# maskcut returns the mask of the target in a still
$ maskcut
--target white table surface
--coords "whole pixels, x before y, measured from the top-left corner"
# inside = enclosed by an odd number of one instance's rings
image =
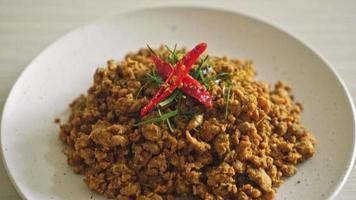
[[[0,113],[10,90],[16,79],[29,62],[47,46],[57,38],[74,28],[99,17],[131,8],[138,5],[143,6],[155,4],[172,4],[172,1],[148,1],[90,0],[83,1],[75,0],[60,0],[56,1],[42,0],[0,0]],[[307,0],[291,1],[263,0],[235,1],[217,1],[189,1],[190,4],[210,4],[220,7],[227,6],[277,25],[288,31],[308,43],[328,59],[345,82],[353,98],[356,99],[356,0],[325,0],[315,1]],[[21,199],[9,180],[1,160],[0,167],[0,199],[15,200]],[[351,200],[356,199],[356,168],[355,166],[348,180],[336,199]]]

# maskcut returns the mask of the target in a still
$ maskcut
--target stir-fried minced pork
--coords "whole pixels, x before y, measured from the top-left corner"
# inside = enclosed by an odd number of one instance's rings
[[[76,173],[80,173],[85,176],[84,180],[89,188],[109,198],[124,200],[165,200],[172,200],[181,197],[192,196],[197,199],[213,200],[232,199],[257,199],[266,200],[274,198],[278,187],[283,183],[283,177],[294,175],[297,171],[296,165],[313,156],[315,152],[315,138],[300,122],[303,106],[294,100],[290,86],[280,81],[273,87],[266,83],[255,80],[254,66],[251,61],[211,56],[203,68],[205,84],[213,99],[213,109],[207,109],[200,103],[187,95],[180,94],[178,99],[167,105],[151,111],[148,115],[141,119],[139,115],[140,109],[147,104],[160,85],[146,76],[155,69],[148,49],[142,49],[135,53],[129,53],[122,62],[108,61],[108,67],[97,69],[94,76],[94,82],[85,95],[81,95],[70,104],[70,116],[67,123],[61,124],[60,139],[65,145],[64,152],[68,158],[68,163]],[[137,125],[138,123],[171,111],[179,109],[179,114],[166,120],[159,122]],[[156,51],[165,58],[169,58],[169,52],[162,47]],[[197,65],[191,71],[197,70]],[[181,54],[185,50],[179,50]]]

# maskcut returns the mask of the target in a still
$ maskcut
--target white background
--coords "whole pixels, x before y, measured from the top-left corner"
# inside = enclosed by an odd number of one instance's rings
[[[47,46],[57,38],[74,28],[99,17],[119,12],[133,7],[137,5],[174,4],[173,0],[160,1],[150,0],[146,1],[90,0],[83,1],[73,0],[60,0],[56,1],[42,0],[0,0],[0,113],[10,90],[16,79],[29,62]],[[353,98],[356,99],[356,0],[322,0],[318,1],[304,0],[294,1],[260,0],[238,1],[208,1],[189,1],[189,4],[211,4],[220,7],[226,6],[259,18],[281,27],[309,44],[329,60],[346,84]],[[0,199],[15,200],[20,199],[9,179],[1,161],[0,166]],[[352,173],[337,199],[356,199],[356,168],[354,167]],[[187,1],[179,1],[186,3]]]

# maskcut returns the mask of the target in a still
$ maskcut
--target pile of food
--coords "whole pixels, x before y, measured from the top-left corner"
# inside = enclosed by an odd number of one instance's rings
[[[65,145],[64,153],[68,158],[68,163],[76,173],[84,174],[84,180],[89,188],[109,198],[124,200],[161,200],[165,199],[170,200],[187,198],[213,200],[232,199],[274,199],[277,189],[283,182],[283,177],[293,176],[297,171],[297,165],[315,154],[315,137],[300,123],[302,104],[295,102],[291,91],[291,87],[282,82],[277,82],[274,87],[264,82],[255,80],[254,66],[250,60],[231,59],[224,57],[202,55],[206,47],[206,43],[201,43],[188,53],[185,49],[170,49],[163,46],[154,51],[150,48],[140,50],[136,53],[129,53],[122,62],[108,61],[107,68],[98,68],[94,76],[94,83],[89,89],[86,95],[81,95],[70,104],[70,116],[67,122],[61,125],[60,138]]]

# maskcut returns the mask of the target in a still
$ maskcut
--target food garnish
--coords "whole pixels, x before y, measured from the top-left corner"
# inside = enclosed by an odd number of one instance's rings
[[[212,106],[211,98],[209,94],[206,90],[198,81],[188,75],[189,71],[196,62],[207,47],[207,43],[200,43],[189,52],[180,60],[175,64],[175,67],[173,67],[168,63],[166,63],[162,60],[156,55],[152,55],[152,59],[156,65],[158,73],[167,80],[163,83],[160,87],[158,91],[144,108],[142,108],[140,113],[141,117],[145,116],[154,106],[160,102],[168,97],[176,88],[180,88],[184,92],[195,98],[201,102],[209,108],[213,107]]]

